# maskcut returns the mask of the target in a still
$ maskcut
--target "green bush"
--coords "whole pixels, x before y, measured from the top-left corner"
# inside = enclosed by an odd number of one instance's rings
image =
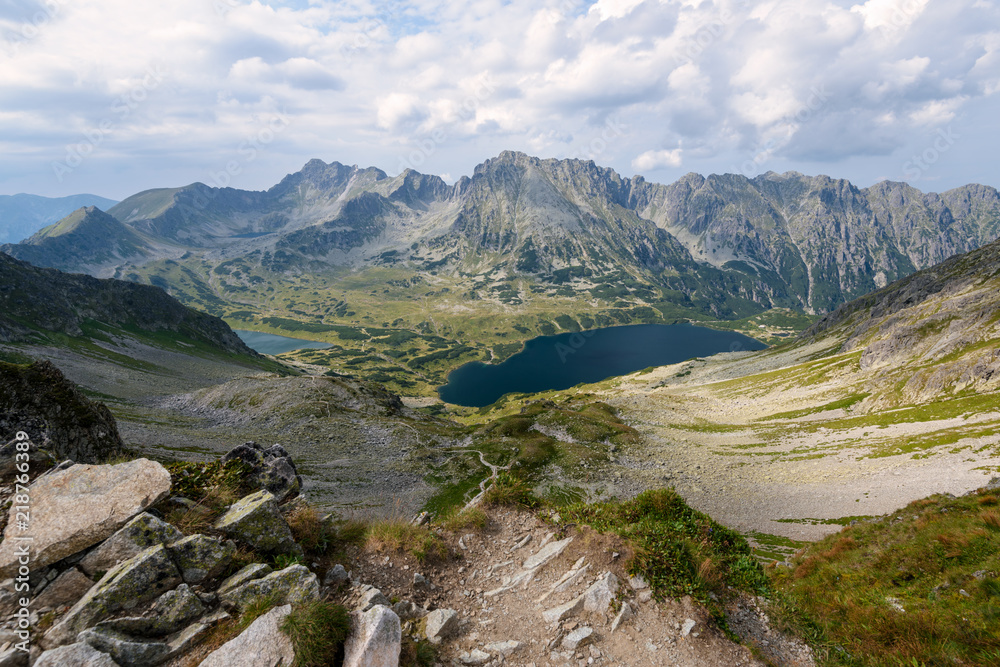
[[[291,640],[294,647],[297,667],[318,667],[337,664],[345,641],[351,628],[351,619],[349,611],[343,606],[320,600],[313,600],[294,606],[291,612],[282,622],[281,629]]]

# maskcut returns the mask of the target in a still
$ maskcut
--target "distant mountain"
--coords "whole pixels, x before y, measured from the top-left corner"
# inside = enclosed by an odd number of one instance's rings
[[[467,288],[470,301],[500,293],[503,304],[516,307],[523,299],[509,281],[523,278],[545,290],[568,291],[624,307],[656,307],[662,312],[698,312],[706,317],[735,318],[776,306],[821,313],[957,253],[979,247],[1000,235],[1000,193],[988,186],[970,185],[940,194],[925,194],[905,184],[885,182],[863,189],[828,177],[770,173],[751,179],[739,175],[686,176],[671,185],[647,183],[641,176],[625,178],[590,161],[541,159],[506,151],[449,187],[441,179],[409,170],[393,178],[381,171],[313,160],[264,193],[198,185],[140,192],[108,210],[122,227],[88,213],[82,221],[61,223],[3,251],[47,266],[160,282],[205,304],[229,299],[215,275],[229,275],[228,262],[236,262],[245,282],[231,288],[251,291],[294,274],[319,274],[384,266],[415,276],[443,273]],[[91,235],[90,228],[110,234],[111,246],[87,247],[79,238]],[[166,260],[179,262],[185,270],[178,274]]]
[[[57,198],[51,198],[27,194],[0,195],[0,243],[16,243],[27,238],[42,228],[60,220],[72,212],[82,207],[93,206],[106,210],[117,203],[113,200],[89,194],[83,194]]]
[[[0,253],[0,343],[42,343],[65,337],[134,335],[147,338],[161,336],[169,345],[184,345],[186,350],[200,347],[211,352],[259,357],[225,323],[217,318],[186,307],[157,287],[116,280],[103,280],[84,275],[63,273],[52,269],[36,267]]]

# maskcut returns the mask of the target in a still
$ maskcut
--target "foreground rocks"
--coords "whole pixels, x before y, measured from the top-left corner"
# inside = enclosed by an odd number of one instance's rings
[[[16,507],[12,507],[0,551],[0,575],[10,576],[18,562],[18,537],[29,536],[33,538],[30,569],[38,569],[74,554],[107,538],[140,512],[166,497],[170,489],[170,474],[158,463],[143,458],[116,465],[75,465],[43,475],[30,486],[31,520],[27,531],[20,529],[16,520]]]

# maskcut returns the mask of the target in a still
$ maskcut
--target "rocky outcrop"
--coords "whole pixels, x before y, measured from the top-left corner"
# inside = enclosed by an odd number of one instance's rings
[[[150,514],[143,512],[134,518],[114,534],[89,553],[78,565],[89,576],[93,576],[98,572],[106,572],[123,561],[133,557],[150,547],[182,539],[183,535],[178,529]]]
[[[400,619],[392,610],[383,605],[377,605],[365,612],[354,612],[352,630],[345,643],[344,667],[398,667],[402,640]]]
[[[105,405],[91,401],[50,362],[41,361],[24,366],[0,362],[0,467],[2,472],[9,473],[16,450],[16,436],[18,432],[26,432],[33,447],[48,450],[59,460],[69,459],[83,463],[100,463],[120,453],[124,447],[114,419]],[[0,314],[0,336],[2,336],[2,314]]]
[[[280,502],[298,494],[302,485],[302,481],[288,452],[280,445],[276,444],[266,449],[254,442],[248,442],[233,449],[222,458],[223,462],[234,460],[242,461],[249,469],[247,480],[249,484],[269,492]]]
[[[170,474],[158,463],[144,459],[136,460],[112,466],[76,465],[44,475],[30,485],[31,519],[27,526],[18,526],[15,506],[10,509],[11,518],[4,533],[4,540],[0,545],[0,572],[9,573],[16,567],[19,557],[18,546],[22,544],[17,538],[27,536],[32,538],[30,568],[37,569],[80,551],[107,538],[137,514],[168,495],[170,487]]]
[[[245,497],[233,505],[215,524],[215,528],[238,541],[266,553],[301,555],[303,550],[295,541],[287,524],[279,511],[275,497],[267,491],[263,490]]]

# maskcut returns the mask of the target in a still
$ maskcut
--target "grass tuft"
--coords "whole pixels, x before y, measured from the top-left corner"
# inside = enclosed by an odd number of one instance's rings
[[[484,529],[488,522],[488,517],[485,511],[477,507],[468,507],[457,511],[453,511],[441,519],[439,523],[446,530],[452,532],[467,531],[471,529],[480,530]]]
[[[343,644],[351,630],[351,617],[349,611],[343,606],[320,600],[313,600],[294,606],[291,612],[282,622],[281,629],[291,640],[295,650],[295,667],[318,667],[337,664],[338,657],[342,661]]]
[[[410,554],[420,562],[447,557],[447,550],[442,540],[426,526],[416,526],[403,519],[385,519],[374,521],[368,524],[365,532],[364,545],[367,550],[376,552],[391,551],[401,551]]]
[[[540,506],[541,502],[534,494],[530,486],[522,479],[507,471],[503,471],[497,475],[492,485],[484,495],[483,502],[488,506],[517,506],[532,509]]]

